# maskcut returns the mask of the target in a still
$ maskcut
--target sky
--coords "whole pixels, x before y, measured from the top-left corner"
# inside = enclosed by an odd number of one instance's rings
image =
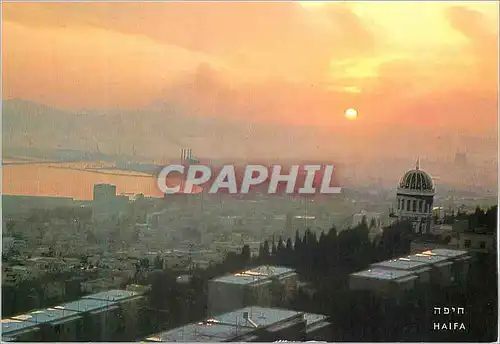
[[[347,133],[366,133],[383,132],[388,126],[409,135],[423,128],[432,136],[444,131],[491,137],[497,136],[498,94],[498,2],[376,2],[299,3],[97,3],[3,3],[2,41],[3,71],[3,99],[20,98],[63,109],[146,109],[161,104],[174,104],[192,116],[244,117],[263,123],[277,123],[322,127],[343,127]],[[357,121],[347,121],[343,115],[346,108],[358,109],[359,115]]]

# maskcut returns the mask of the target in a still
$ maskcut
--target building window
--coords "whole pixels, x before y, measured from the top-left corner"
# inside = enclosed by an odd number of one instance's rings
[[[412,208],[413,212],[416,212],[417,210],[417,201],[415,200],[413,200],[413,207]]]
[[[422,200],[420,200],[419,203],[419,210],[420,212],[424,212],[424,204]]]
[[[409,200],[407,200],[407,205],[406,210],[409,211],[411,210],[411,201]]]
[[[464,247],[466,248],[470,248],[471,244],[471,241],[469,240],[465,240],[464,243]]]
[[[400,202],[401,204],[401,200],[399,198],[398,200],[398,210],[402,209],[401,208],[400,205],[401,205]]]
[[[481,250],[482,249],[485,249],[486,245],[486,242],[485,241],[481,241],[479,246]]]

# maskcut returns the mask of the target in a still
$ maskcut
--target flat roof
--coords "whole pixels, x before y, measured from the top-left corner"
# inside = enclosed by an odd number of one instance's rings
[[[83,297],[82,299],[91,299],[109,301],[119,301],[137,296],[141,295],[142,294],[136,292],[116,289],[117,290],[110,290],[89,295]]]
[[[460,257],[468,255],[468,251],[463,250],[445,249],[438,248],[436,249],[429,250],[432,254],[440,256],[448,257],[453,258]]]
[[[266,327],[293,317],[303,313],[300,313],[292,310],[273,308],[268,308],[255,306],[251,306],[214,317],[218,321],[227,324],[249,327],[250,328],[254,328],[248,321],[244,319],[243,314],[247,311],[251,320],[261,327]]]
[[[387,280],[395,280],[415,275],[411,271],[397,270],[393,270],[378,268],[373,268],[366,270],[362,271],[351,274],[351,276],[356,276],[368,278]]]
[[[295,270],[289,268],[276,266],[259,266],[259,267],[220,277],[213,279],[212,281],[237,284],[248,284],[258,282],[275,277],[283,276],[283,275],[295,273]]]
[[[22,320],[18,320],[10,318],[3,318],[5,319],[1,319],[2,325],[2,335],[10,335],[16,332],[19,332],[28,329],[32,329],[36,328],[36,324],[26,321]]]
[[[405,258],[416,261],[425,262],[429,264],[434,264],[442,262],[445,262],[449,260],[449,257],[441,256],[434,254],[433,255],[431,251],[426,251],[424,252],[410,255],[406,257]]]
[[[193,342],[197,341],[202,342],[219,342],[231,339],[236,336],[248,333],[252,331],[252,329],[243,327],[238,328],[238,327],[231,325],[220,324],[213,322],[199,322],[174,329],[147,337],[145,341],[168,342]]]
[[[283,309],[268,308],[253,306],[226,313],[206,320],[201,322],[191,324],[147,337],[145,341],[170,342],[194,342],[192,341],[218,342],[232,339],[232,338],[253,332],[256,329],[248,320],[244,319],[244,313],[248,312],[249,318],[260,327],[264,328],[296,316],[301,313],[295,311]],[[317,323],[320,319],[321,315],[310,314],[310,322]]]
[[[418,269],[429,265],[428,263],[420,261],[412,260],[408,258],[398,258],[396,259],[388,260],[372,264],[370,265],[373,267],[379,267],[393,269],[406,270],[410,271]]]
[[[61,320],[65,320],[65,319],[78,316],[78,312],[73,311],[64,309],[50,308],[38,310],[23,314],[12,317],[12,319],[21,320],[37,324],[41,324],[57,322]]]
[[[55,307],[54,308],[60,309],[64,309],[79,312],[89,312],[108,308],[116,304],[115,302],[111,301],[96,299],[80,299],[75,301],[66,303]]]

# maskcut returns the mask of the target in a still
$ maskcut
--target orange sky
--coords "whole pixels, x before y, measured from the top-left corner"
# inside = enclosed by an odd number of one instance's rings
[[[428,2],[377,2],[370,3],[226,3],[3,3],[3,97],[27,99],[61,108],[142,108],[162,99],[186,106],[194,114],[210,116],[238,116],[238,112],[251,113],[257,120],[324,125],[347,107],[356,107],[360,114],[358,126],[371,130],[388,123],[401,126],[424,125],[492,136],[497,133],[498,73],[498,3]]]

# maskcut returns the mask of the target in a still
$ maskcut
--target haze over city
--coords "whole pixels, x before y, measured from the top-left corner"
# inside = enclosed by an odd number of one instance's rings
[[[94,150],[96,139],[102,152],[131,154],[133,149],[145,156],[177,155],[179,141],[195,149],[196,154],[229,157],[300,157],[309,156],[334,159],[361,153],[381,157],[406,156],[409,149],[419,148],[415,154],[429,158],[451,157],[459,149],[482,151],[483,159],[496,159],[497,113],[497,67],[498,3],[435,3],[198,3],[151,3],[146,6],[139,3],[85,3],[71,4],[39,3],[5,4],[3,10],[3,100],[20,99],[47,106],[31,104],[40,117],[31,112],[28,118],[22,105],[5,103],[3,132],[8,144],[31,145],[54,148],[61,144],[67,148]],[[350,107],[357,109],[360,115],[356,121],[346,121],[343,114]],[[286,147],[297,139],[303,143],[291,153]]]
[[[498,1],[244,2],[96,2],[3,2],[2,15],[2,342],[178,342],[274,342],[278,341],[367,342],[498,342],[497,230],[498,226]],[[190,171],[204,172],[207,182],[192,183],[201,176]],[[172,164],[187,171],[170,175]],[[306,165],[319,165],[314,176]],[[285,184],[284,174],[298,174]],[[257,185],[244,191],[251,178]]]

